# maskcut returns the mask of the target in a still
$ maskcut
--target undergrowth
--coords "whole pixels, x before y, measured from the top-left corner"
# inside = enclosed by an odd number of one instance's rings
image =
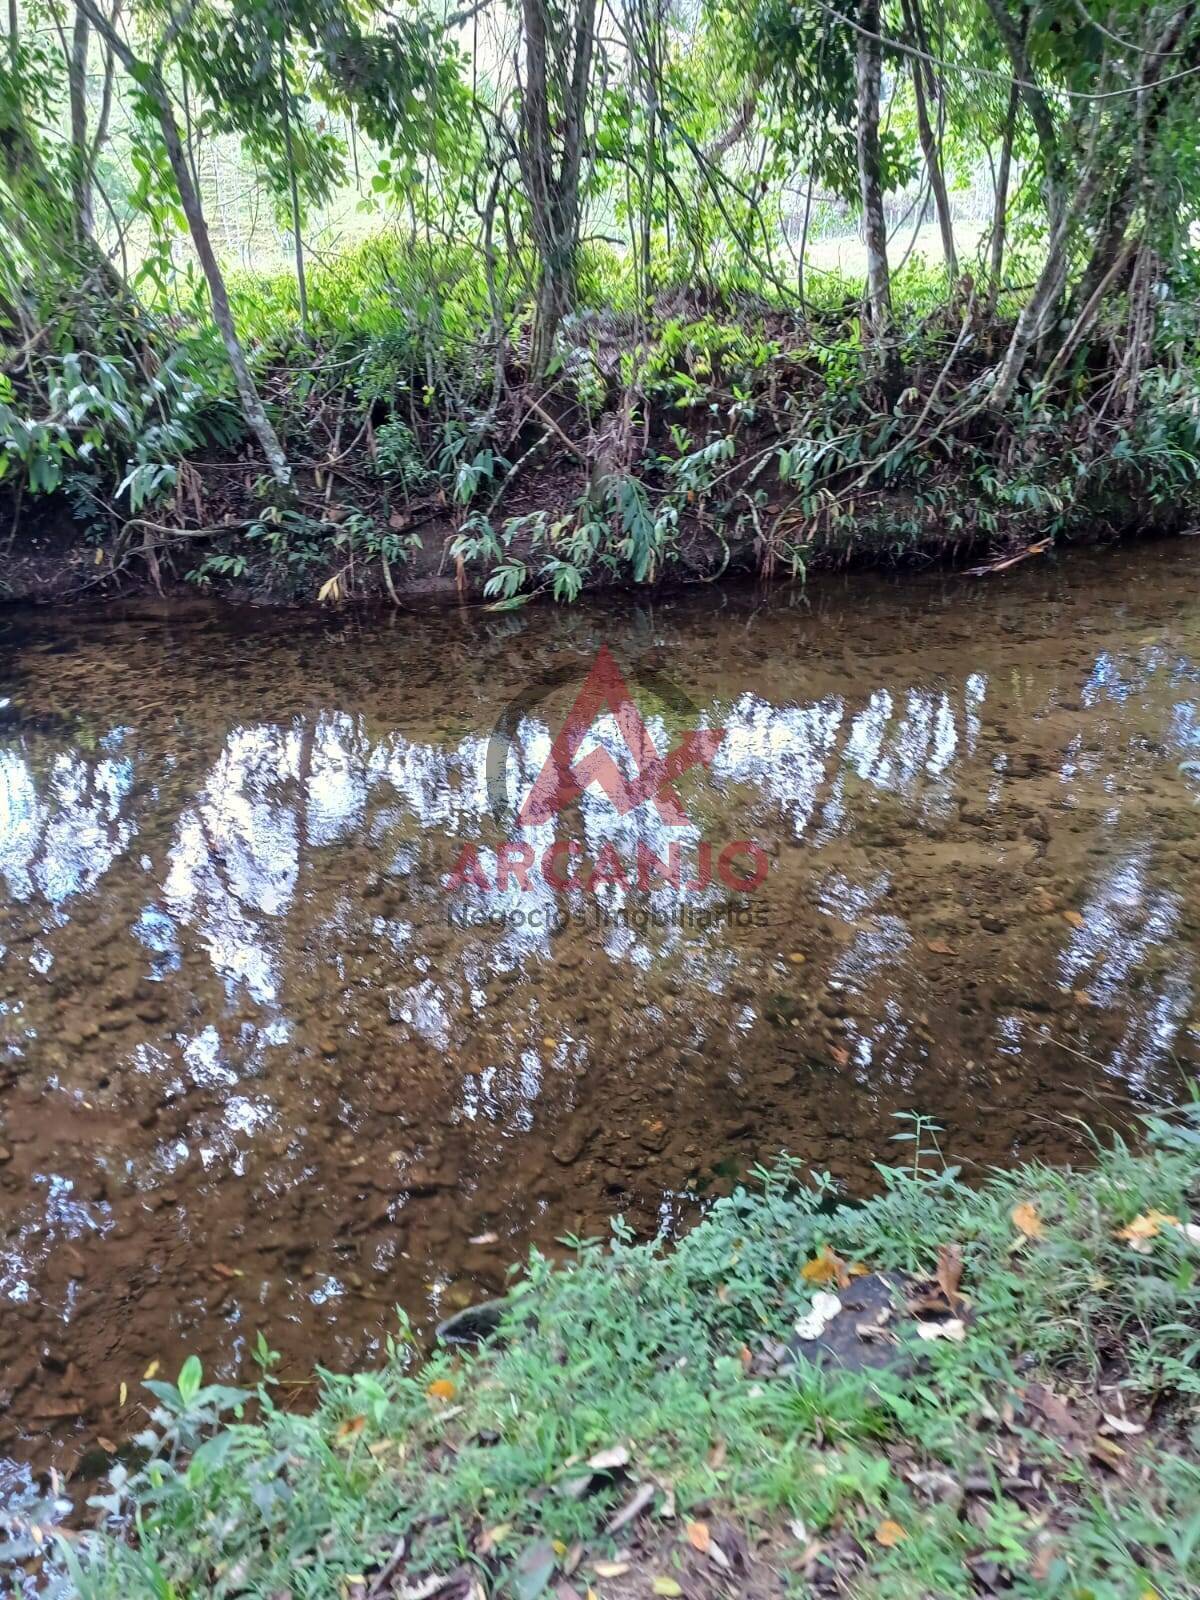
[[[1162,528],[1193,520],[1200,505],[1200,395],[1186,331],[1170,325],[1158,357],[1126,392],[1115,375],[1071,362],[1048,390],[1025,390],[1003,417],[972,413],[972,386],[1003,346],[1012,316],[949,290],[943,273],[912,262],[895,279],[902,390],[884,393],[865,367],[857,284],[831,274],[819,280],[804,314],[752,297],[662,290],[648,318],[626,304],[597,259],[581,278],[612,298],[566,319],[553,372],[535,392],[522,368],[524,310],[519,301],[491,305],[478,252],[378,236],[310,274],[308,340],[298,338],[292,277],[235,281],[239,320],[251,337],[261,386],[297,469],[290,492],[270,481],[244,442],[229,378],[210,328],[177,333],[164,358],[149,359],[146,329],[126,330],[113,355],[41,353],[23,383],[0,386],[0,471],[23,497],[63,496],[99,553],[86,585],[172,578],[325,601],[381,592],[395,596],[403,568],[414,561],[503,607],[543,594],[571,602],[589,585],[717,577],[729,569],[797,579],[813,564],[1014,548],[1143,521]]]
[[[1200,1249],[1190,1221],[1200,1214],[1200,1114],[1151,1123],[1145,1154],[1115,1143],[1085,1172],[1029,1166],[990,1175],[975,1189],[918,1148],[909,1167],[882,1170],[882,1193],[860,1205],[836,1195],[831,1180],[785,1161],[723,1201],[674,1246],[635,1243],[617,1221],[610,1242],[571,1240],[565,1265],[534,1254],[512,1287],[501,1340],[475,1354],[438,1353],[424,1362],[403,1321],[382,1371],[323,1376],[315,1410],[299,1416],[282,1407],[261,1336],[257,1421],[220,1421],[253,1397],[205,1384],[193,1360],[175,1384],[155,1383],[151,1424],[95,1506],[102,1531],[61,1541],[58,1590],[93,1600],[225,1596],[345,1597],[387,1593],[537,1596],[577,1568],[564,1593],[661,1594],[739,1590],[738,1565],[701,1554],[719,1535],[758,1575],[756,1592],[871,1597],[1059,1596],[1073,1600],[1172,1600],[1200,1593]],[[961,1252],[965,1337],[921,1343],[915,1366],[877,1373],[830,1372],[802,1363],[761,1375],[757,1362],[807,1309],[829,1260],[927,1275],[937,1270],[941,1245]],[[605,1527],[641,1485],[641,1517],[610,1533]],[[28,1529],[9,1555],[35,1554]]]

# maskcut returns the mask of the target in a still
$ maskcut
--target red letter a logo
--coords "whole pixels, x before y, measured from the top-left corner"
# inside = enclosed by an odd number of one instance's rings
[[[607,644],[600,651],[516,820],[520,826],[541,825],[580,797],[592,781],[598,784],[621,815],[627,815],[649,798],[666,824],[685,826],[687,819],[674,784],[692,766],[709,764],[724,737],[725,729],[690,731],[668,756],[660,756]],[[600,710],[610,710],[637,769],[635,780],[628,782],[607,750],[595,749],[575,766],[576,753]]]

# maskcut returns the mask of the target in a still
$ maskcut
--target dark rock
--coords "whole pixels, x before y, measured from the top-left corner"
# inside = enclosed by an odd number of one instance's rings
[[[907,1292],[911,1280],[903,1273],[872,1273],[852,1282],[848,1287],[836,1292],[843,1306],[816,1339],[803,1339],[796,1333],[787,1341],[787,1350],[793,1362],[798,1356],[821,1368],[855,1371],[888,1369],[902,1373],[912,1372],[912,1359],[896,1342],[895,1331],[902,1322],[912,1320],[907,1307]]]
[[[451,1345],[476,1346],[494,1337],[509,1306],[506,1299],[494,1299],[461,1310],[437,1326],[436,1336],[440,1342]]]

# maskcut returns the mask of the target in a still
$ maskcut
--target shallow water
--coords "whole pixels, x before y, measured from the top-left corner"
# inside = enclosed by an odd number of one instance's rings
[[[716,590],[667,602],[359,621],[221,612],[0,614],[0,1388],[0,1448],[12,1483],[31,1465],[94,1469],[97,1438],[118,1442],[139,1427],[138,1384],[152,1360],[171,1373],[191,1350],[227,1379],[252,1376],[248,1352],[260,1327],[285,1357],[284,1376],[374,1360],[401,1304],[421,1326],[503,1287],[507,1265],[566,1232],[596,1233],[619,1211],[642,1233],[677,1226],[782,1148],[861,1190],[878,1160],[911,1156],[901,1111],[936,1118],[942,1150],[968,1164],[1087,1155],[1080,1119],[1119,1126],[1149,1104],[1181,1097],[1200,1045],[1197,996],[1200,757],[1200,550],[1185,541],[1026,567],[997,578],[862,579],[762,598]],[[524,832],[513,819],[602,643],[627,677],[660,754],[688,728],[724,729],[714,757],[679,780],[686,822],[649,804],[623,817],[601,790]],[[537,873],[494,889],[495,850],[509,840],[579,842],[578,876],[681,846],[682,880],[698,868],[702,844],[754,843],[767,872],[754,892],[613,882],[559,895]],[[488,884],[446,882],[471,843]],[[633,774],[611,717],[591,732]]]

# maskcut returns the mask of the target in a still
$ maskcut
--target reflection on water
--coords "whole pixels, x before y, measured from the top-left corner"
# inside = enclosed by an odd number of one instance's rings
[[[1077,1116],[1108,1122],[1182,1090],[1194,1055],[1198,782],[1200,627],[1186,542],[983,582],[962,578],[775,597],[714,596],[650,606],[355,622],[246,616],[0,618],[0,1335],[5,1373],[0,1450],[15,1461],[71,1466],[138,1425],[119,1388],[195,1349],[221,1375],[239,1376],[259,1327],[284,1351],[290,1373],[372,1359],[400,1303],[422,1322],[502,1287],[509,1262],[566,1232],[595,1232],[617,1211],[646,1233],[688,1220],[700,1203],[782,1148],[861,1187],[888,1153],[897,1110],[936,1115],[955,1156],[980,1163],[1081,1152]],[[658,751],[690,725],[727,730],[713,763],[679,781],[690,821],[673,828],[649,804],[624,817],[595,789],[561,818],[514,833],[488,793],[488,735],[522,695],[504,772],[514,807],[529,789],[601,642],[631,676]],[[768,874],[737,916],[720,881],[698,891],[612,872],[593,897],[499,874],[499,853],[516,836],[542,854],[563,839],[592,865],[752,838],[767,852]],[[606,716],[590,734],[630,776],[630,753]],[[474,845],[480,878],[446,888],[465,845]],[[666,676],[693,702],[687,714],[646,688]]]

